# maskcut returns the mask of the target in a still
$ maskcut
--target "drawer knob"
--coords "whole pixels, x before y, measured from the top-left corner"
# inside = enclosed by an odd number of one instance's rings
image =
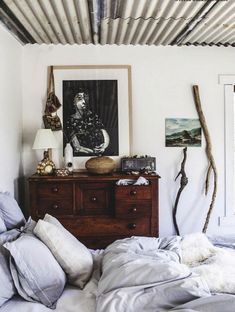
[[[130,195],[134,196],[135,194],[136,196],[137,192],[136,190],[132,190],[130,193]]]
[[[137,226],[135,223],[131,223],[128,225],[129,229],[136,229],[136,225]]]
[[[59,188],[58,190],[58,187],[53,187],[52,190],[54,192],[58,192]]]
[[[94,202],[98,201],[97,200],[97,199],[94,195],[92,198],[91,196],[91,201]]]
[[[55,204],[51,207],[54,209],[58,209],[60,207],[56,204]]]
[[[131,212],[133,213],[137,212],[137,208],[135,207],[133,208],[132,208]]]

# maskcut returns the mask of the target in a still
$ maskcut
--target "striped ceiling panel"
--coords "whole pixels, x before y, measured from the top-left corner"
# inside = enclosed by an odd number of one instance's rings
[[[109,44],[124,45],[199,45],[235,46],[235,0],[210,0],[206,1],[184,0],[0,0],[0,21],[23,44],[96,44],[105,45]]]

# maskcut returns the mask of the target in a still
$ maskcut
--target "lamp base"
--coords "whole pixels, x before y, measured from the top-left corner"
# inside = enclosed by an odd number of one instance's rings
[[[44,157],[38,164],[37,168],[36,173],[40,175],[53,175],[55,168],[56,168],[54,163],[50,158],[49,160],[49,155],[48,151],[44,151]]]

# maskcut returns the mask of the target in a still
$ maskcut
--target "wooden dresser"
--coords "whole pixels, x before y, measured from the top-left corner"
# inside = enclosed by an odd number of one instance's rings
[[[62,224],[81,241],[88,247],[93,248],[104,248],[110,243],[117,239],[135,235],[148,236],[158,236],[158,175],[144,177],[149,180],[150,185],[133,186],[117,186],[116,183],[119,179],[136,179],[139,177],[115,173],[111,175],[90,175],[86,173],[75,173],[67,177],[45,176],[34,175],[29,178],[30,214],[35,221],[44,217],[45,213],[49,213],[59,219]]]

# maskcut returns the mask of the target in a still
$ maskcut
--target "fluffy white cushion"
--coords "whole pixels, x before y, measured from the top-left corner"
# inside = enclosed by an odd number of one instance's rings
[[[193,233],[191,234],[185,235],[182,239],[181,243],[182,255],[182,262],[185,264],[189,266],[193,266],[197,265],[201,262],[213,255],[215,254],[216,249],[217,248],[212,245],[208,239],[205,234],[199,233]]]
[[[181,242],[182,254],[182,262],[187,265],[191,267],[191,271],[201,276],[206,281],[211,292],[216,293],[214,292],[225,293],[223,292],[231,293],[235,293],[235,251],[231,249],[224,249],[213,246],[208,239],[205,234],[199,233],[195,233],[184,236]]]
[[[51,251],[56,259],[63,269],[67,274],[69,283],[73,285],[77,286],[82,289],[88,280],[92,272],[93,268],[93,260],[90,251],[69,232],[61,225],[54,225],[59,221],[52,217],[47,216],[46,220],[50,221],[50,223],[43,220],[39,220],[35,228],[34,227],[34,232],[47,246]]]
[[[215,254],[210,257],[201,264],[193,268],[192,267],[192,271],[204,277],[208,285],[211,292],[220,292],[235,293],[235,250],[223,250],[222,248],[218,248]]]

